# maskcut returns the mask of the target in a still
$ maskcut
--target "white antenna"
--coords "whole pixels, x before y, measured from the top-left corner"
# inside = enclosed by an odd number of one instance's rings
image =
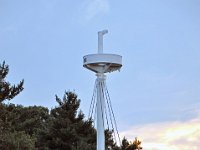
[[[98,34],[98,51],[99,55],[101,53],[103,53],[103,35],[109,32],[107,31],[109,30],[102,30],[104,31],[99,31]]]
[[[87,55],[83,57],[83,66],[88,69],[96,73],[97,79],[96,78],[97,98],[97,150],[105,150],[105,135],[104,130],[105,109],[104,111],[105,105],[105,95],[104,91],[106,91],[105,86],[106,75],[103,74],[108,73],[109,73],[120,69],[122,66],[122,56],[114,54],[104,54],[103,51],[103,35],[109,32],[107,31],[109,30],[98,31],[98,52],[97,54],[93,54]]]

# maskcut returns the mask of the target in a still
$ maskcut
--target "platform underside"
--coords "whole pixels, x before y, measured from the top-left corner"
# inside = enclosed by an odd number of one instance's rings
[[[91,55],[87,55],[83,57],[83,66],[88,69],[95,72],[96,73],[103,73],[112,72],[118,70],[122,67],[122,57],[120,55],[110,54],[89,54]]]

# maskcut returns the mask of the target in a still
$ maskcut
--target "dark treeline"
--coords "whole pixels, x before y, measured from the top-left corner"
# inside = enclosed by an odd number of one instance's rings
[[[31,106],[25,107],[21,105],[17,105],[10,103],[4,103],[7,101],[13,99],[17,95],[23,90],[23,86],[24,80],[20,81],[18,85],[11,85],[7,80],[6,82],[6,77],[9,71],[9,66],[3,62],[0,66],[0,149],[3,150],[96,150],[96,131],[93,125],[93,121],[90,119],[86,119],[83,113],[80,109],[80,101],[75,93],[71,92],[65,92],[62,99],[57,96],[56,97],[57,106],[50,110],[48,108],[41,106]],[[106,139],[106,150],[130,150],[141,149],[140,144],[142,143],[136,139],[133,143],[129,143],[125,138],[122,141],[122,145],[118,146],[114,141],[112,135],[112,131],[107,130],[105,131]]]

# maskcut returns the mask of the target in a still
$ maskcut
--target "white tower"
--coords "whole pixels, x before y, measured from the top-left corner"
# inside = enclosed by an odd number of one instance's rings
[[[109,32],[107,31],[109,30],[98,31],[98,52],[97,54],[93,54],[87,55],[83,57],[83,66],[88,69],[96,73],[97,79],[96,78],[97,92],[97,150],[105,150],[105,142],[104,123],[104,112],[105,105],[104,94],[102,89],[102,85],[105,83],[106,77],[105,73],[109,73],[120,69],[122,66],[122,56],[114,54],[107,54],[103,53],[103,35]]]

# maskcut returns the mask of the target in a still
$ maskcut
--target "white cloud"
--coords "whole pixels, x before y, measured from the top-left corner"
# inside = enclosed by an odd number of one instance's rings
[[[130,140],[130,139],[134,139],[135,137],[139,137],[140,140],[141,138],[143,149],[146,150],[190,150],[198,150],[200,146],[200,141],[199,143],[200,135],[200,114],[195,118],[191,119],[187,121],[180,121],[168,122],[156,123],[138,126],[135,126],[126,131],[120,133],[120,134],[123,138],[124,136]]]
[[[108,12],[109,10],[109,5],[108,0],[92,0],[88,1],[88,2],[84,4],[83,9],[84,16],[86,20],[87,21],[88,21],[92,19],[97,15],[102,13],[104,14]]]

